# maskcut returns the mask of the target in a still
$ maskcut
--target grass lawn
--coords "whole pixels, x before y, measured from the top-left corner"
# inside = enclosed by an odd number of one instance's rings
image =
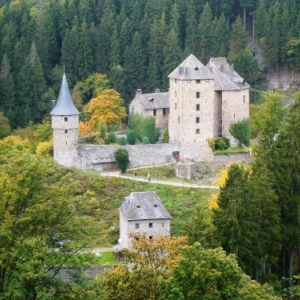
[[[97,258],[97,264],[101,265],[106,264],[116,264],[117,262],[117,261],[114,256],[113,252],[102,252],[100,257]]]

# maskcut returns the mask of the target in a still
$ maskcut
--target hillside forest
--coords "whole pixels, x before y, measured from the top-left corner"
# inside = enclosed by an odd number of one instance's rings
[[[71,89],[94,73],[104,74],[108,76],[111,88],[119,92],[127,108],[137,87],[146,92],[153,92],[157,87],[165,92],[168,88],[167,75],[185,58],[192,53],[205,65],[211,57],[225,56],[238,72],[252,86],[258,85],[267,72],[277,73],[280,67],[290,73],[300,68],[300,49],[300,3],[296,0],[283,1],[267,0],[190,0],[137,0],[133,1],[107,0],[12,0],[2,0],[0,11],[0,109],[8,119],[11,128],[24,127],[30,122],[40,123],[51,109],[51,100],[56,99],[63,72],[66,73]],[[262,51],[265,59],[259,64],[256,55],[258,50]],[[91,98],[91,94],[80,99],[85,105]]]

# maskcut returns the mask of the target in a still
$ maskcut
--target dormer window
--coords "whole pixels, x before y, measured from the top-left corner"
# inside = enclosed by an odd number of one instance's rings
[[[68,117],[64,117],[64,121],[67,122],[68,121]]]
[[[196,82],[198,84],[200,84],[201,80],[199,79],[197,79]]]
[[[200,70],[199,69],[197,66],[193,69],[196,71]]]

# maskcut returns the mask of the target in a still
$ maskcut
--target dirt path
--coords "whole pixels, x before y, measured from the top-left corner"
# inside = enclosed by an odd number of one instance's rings
[[[219,189],[219,187],[211,185],[205,185],[194,183],[195,184],[191,183],[180,182],[166,181],[153,178],[152,178],[150,182],[150,183],[155,184],[167,185],[174,186],[189,188],[211,189]],[[149,182],[147,178],[146,177],[130,175],[128,174],[122,174],[118,171],[111,171],[109,172],[101,172],[102,177],[103,176],[110,177],[118,177],[130,180],[145,182]]]

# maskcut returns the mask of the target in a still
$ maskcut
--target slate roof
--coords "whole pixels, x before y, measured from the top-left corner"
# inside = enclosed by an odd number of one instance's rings
[[[214,77],[212,73],[192,54],[184,60],[179,66],[168,75],[169,78],[183,80],[210,79],[214,79]]]
[[[156,192],[148,191],[150,192],[133,192],[127,197],[125,197],[124,201],[119,209],[127,220],[139,220],[162,219],[171,219],[171,216],[161,201]]]
[[[74,105],[71,97],[68,85],[65,74],[64,73],[58,99],[55,106],[52,110],[50,114],[51,115],[66,116],[75,115],[79,115],[79,111],[77,109]]]
[[[250,87],[248,83],[246,83],[244,79],[235,71],[233,67],[229,65],[226,59],[227,58],[222,57],[220,58],[211,58],[206,67],[212,72],[215,78],[214,84],[215,86],[215,90],[218,91],[229,91],[249,89]]]
[[[158,109],[169,108],[170,104],[170,93],[168,92],[160,93],[159,91],[159,93],[139,94],[136,95],[136,97],[142,105],[143,106],[145,110],[151,110]]]

